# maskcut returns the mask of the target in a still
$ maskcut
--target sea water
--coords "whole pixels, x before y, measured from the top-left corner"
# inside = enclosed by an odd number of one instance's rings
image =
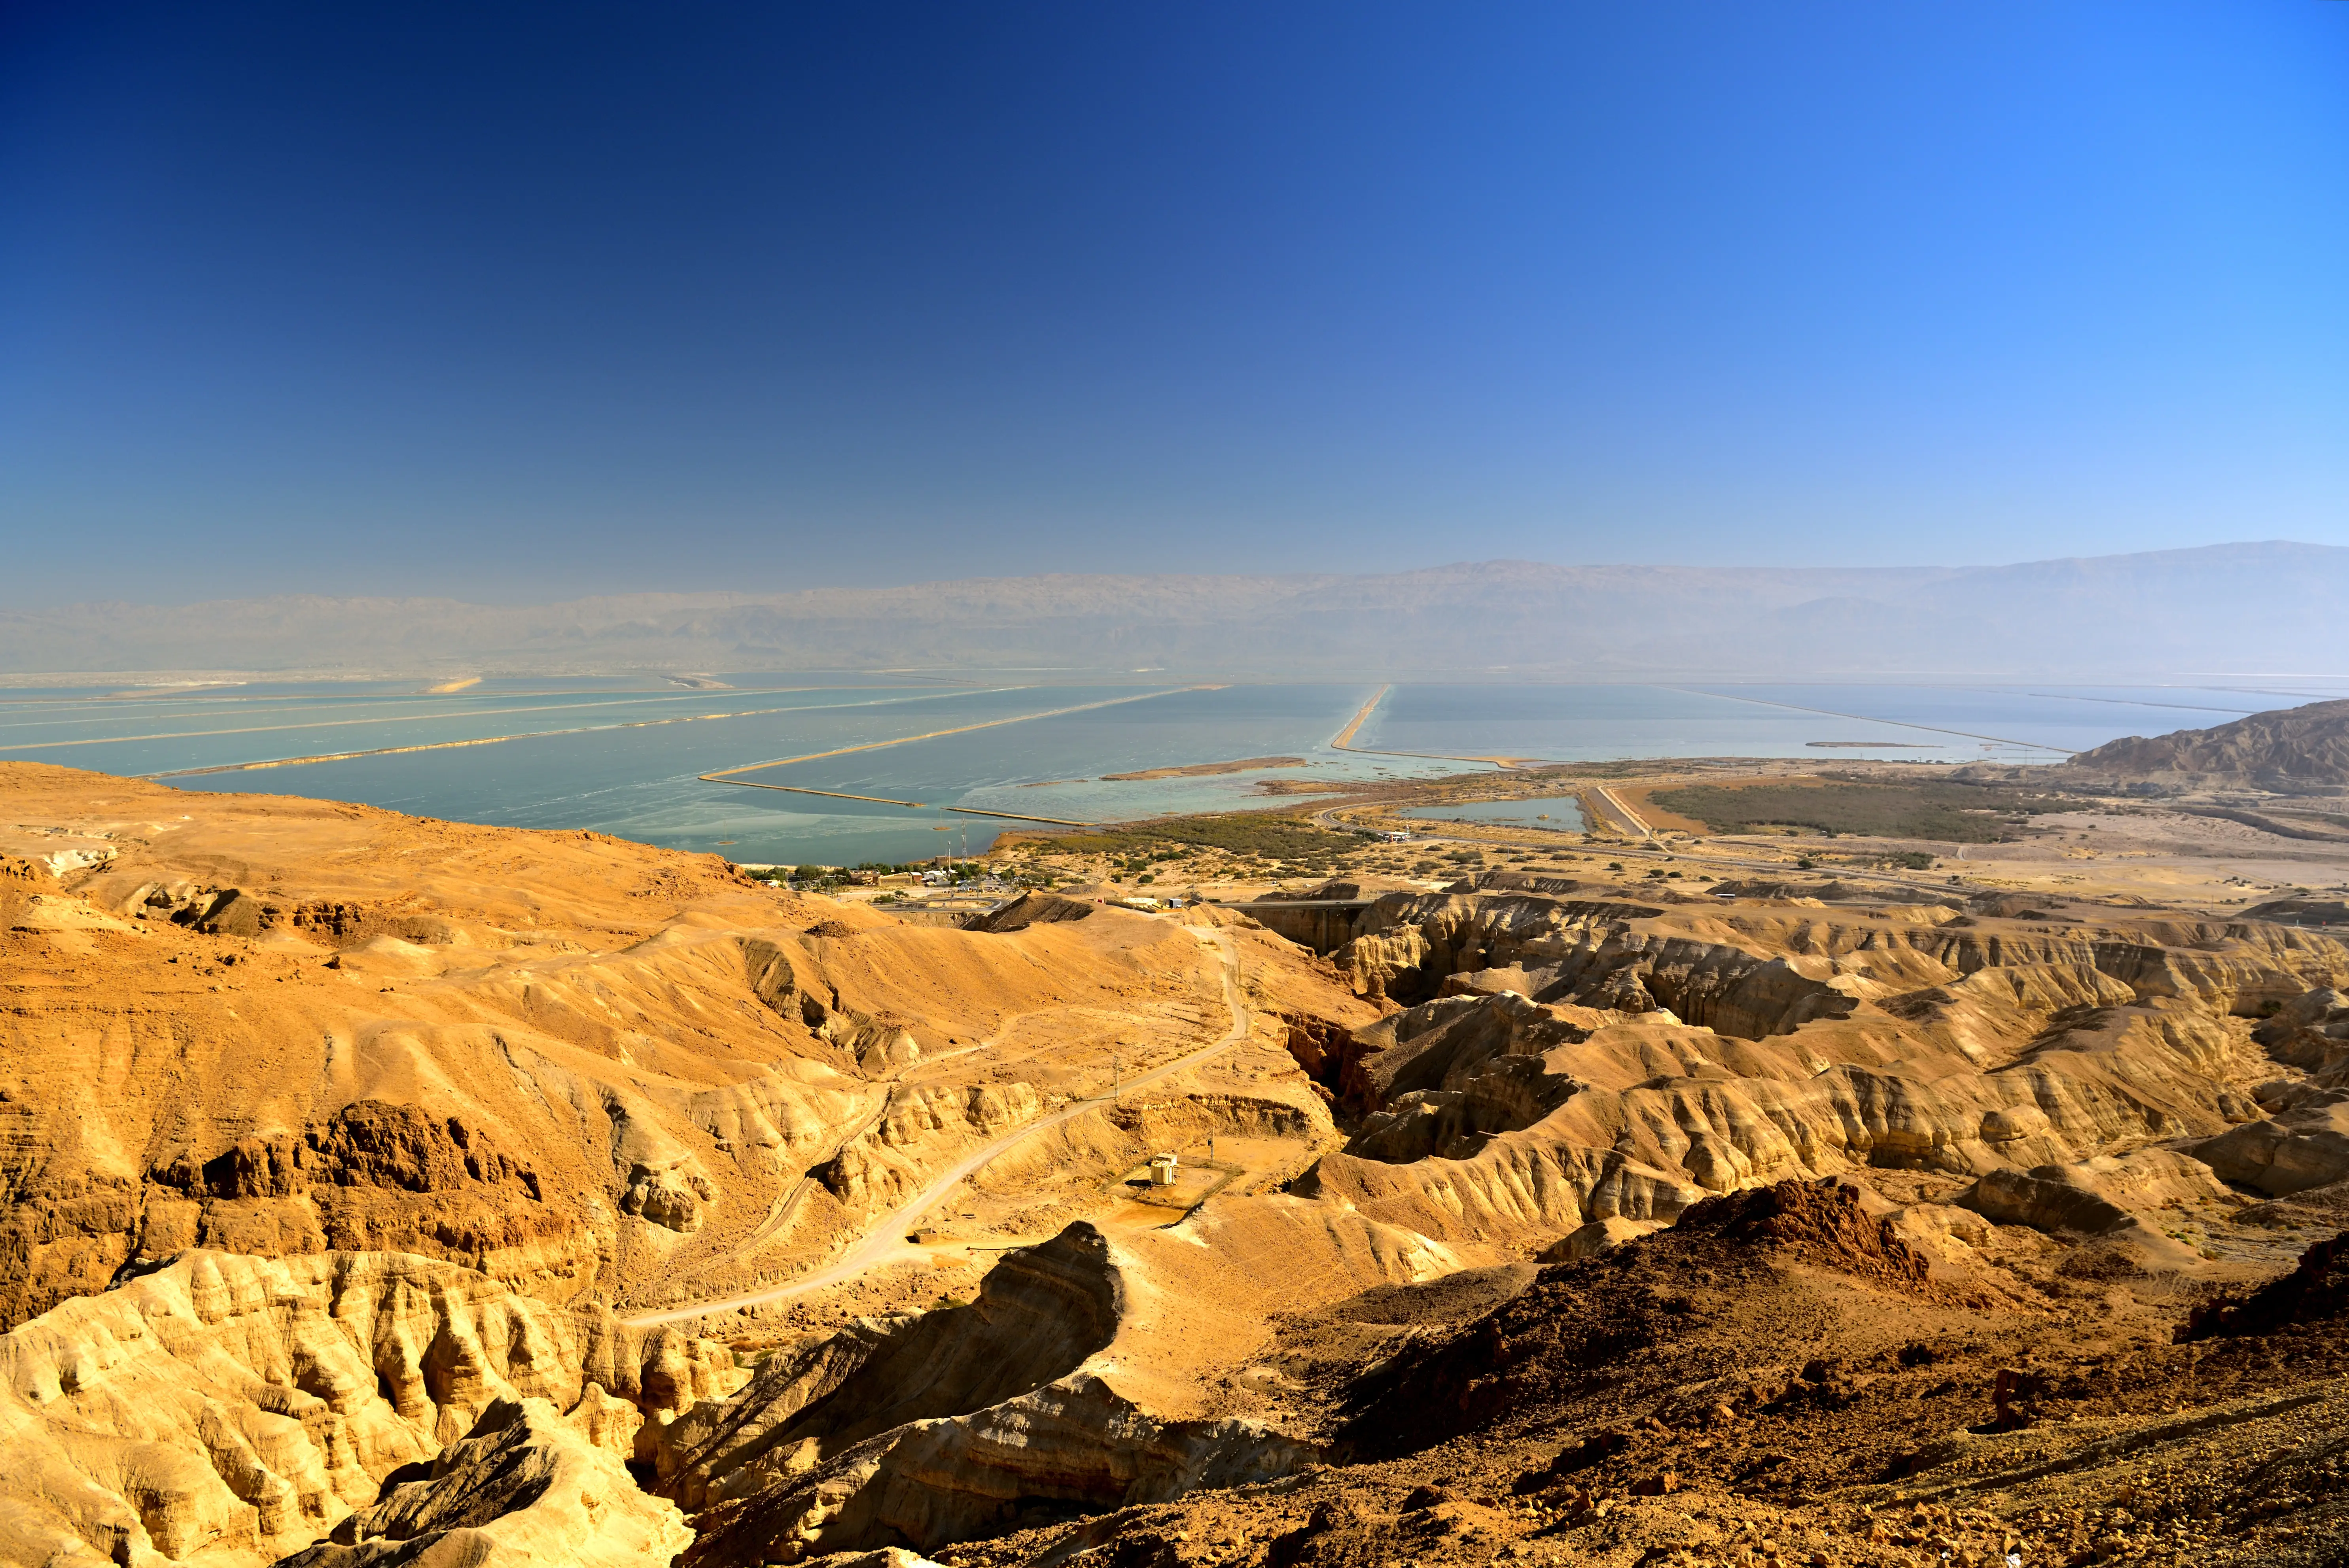
[[[2046,762],[2118,737],[2220,724],[2247,713],[2344,695],[2332,683],[2239,680],[2194,686],[1738,685],[1472,685],[1347,683],[1056,685],[1022,671],[929,675],[838,672],[724,674],[717,689],[685,689],[640,678],[496,679],[435,694],[404,682],[274,683],[113,692],[29,687],[0,691],[0,757],[157,778],[180,789],[291,794],[361,801],[420,815],[520,827],[587,828],[752,863],[896,861],[986,847],[1014,820],[958,815],[957,808],[1081,824],[1296,803],[1315,787],[1495,769],[1494,758],[1566,761],[1720,756],[1778,757],[1822,766],[1853,758]],[[1116,780],[1107,776],[1257,758],[1295,758],[1298,764],[1204,776]],[[1379,701],[1347,750],[1330,743],[1373,696]],[[804,794],[703,779],[720,771],[750,784],[789,785]]]
[[[2221,724],[2252,712],[2337,696],[2335,691],[2184,687],[1974,687],[1928,686],[1767,685],[1399,686],[1356,738],[1356,745],[1398,750],[1569,761],[1729,756],[1830,759],[1863,757],[1952,763],[1993,760],[2048,762],[2120,737]]]

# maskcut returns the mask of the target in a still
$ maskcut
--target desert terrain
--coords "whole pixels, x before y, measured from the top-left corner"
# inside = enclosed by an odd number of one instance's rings
[[[1004,895],[932,907],[883,889],[797,892],[733,865],[587,833],[494,830],[326,801],[205,793],[36,764],[0,764],[0,1563],[336,1567],[415,1563],[1239,1564],[2322,1563],[2349,1549],[2340,1487],[2349,1403],[2348,837],[2323,781],[2265,775],[2225,746],[2034,769],[1738,762],[1521,769],[1090,832],[1011,835],[988,857]],[[1515,830],[1396,817],[1410,804],[1576,796],[1588,829]]]

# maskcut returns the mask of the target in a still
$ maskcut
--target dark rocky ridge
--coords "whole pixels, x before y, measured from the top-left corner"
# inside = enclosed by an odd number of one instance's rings
[[[2210,728],[2181,730],[2152,738],[2127,737],[2075,755],[2065,766],[2070,769],[2112,778],[2151,779],[2174,776],[2204,778],[2278,788],[2349,783],[2349,699],[2259,713]]]

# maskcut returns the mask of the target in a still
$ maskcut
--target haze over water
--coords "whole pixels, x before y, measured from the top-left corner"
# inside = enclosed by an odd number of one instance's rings
[[[1340,783],[1495,770],[1487,758],[1563,761],[1730,756],[1801,758],[1823,767],[1857,758],[2044,763],[2119,737],[2220,724],[2243,714],[2342,694],[2325,682],[2253,686],[1630,686],[1402,685],[1391,687],[1345,750],[1330,742],[1381,688],[1373,684],[1042,686],[1005,675],[950,687],[901,675],[723,675],[726,689],[677,691],[615,679],[503,679],[437,695],[390,683],[293,683],[96,696],[51,689],[0,692],[0,757],[165,778],[179,788],[346,799],[430,817],[510,826],[594,830],[750,863],[895,861],[989,845],[1009,822],[949,808],[1085,823],[1295,803],[1260,789],[1268,781]],[[1258,758],[1297,758],[1304,765],[1199,777],[1112,780],[1107,775]],[[809,758],[736,776],[832,796],[707,782],[698,776],[796,757]]]

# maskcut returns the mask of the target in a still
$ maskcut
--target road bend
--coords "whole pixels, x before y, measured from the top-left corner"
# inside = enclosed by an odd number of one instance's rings
[[[1238,984],[1238,956],[1230,938],[1222,931],[1191,926],[1194,936],[1219,951],[1225,999],[1231,1015],[1231,1025],[1218,1040],[1119,1084],[1112,1095],[1101,1095],[1076,1101],[995,1139],[934,1179],[909,1201],[887,1215],[842,1257],[813,1273],[778,1285],[709,1302],[628,1316],[621,1321],[634,1327],[688,1321],[796,1297],[849,1282],[878,1266],[913,1254],[904,1238],[932,1209],[1002,1153],[1027,1138],[1060,1126],[1130,1091],[1141,1089],[1194,1068],[1243,1042],[1253,1021]]]

